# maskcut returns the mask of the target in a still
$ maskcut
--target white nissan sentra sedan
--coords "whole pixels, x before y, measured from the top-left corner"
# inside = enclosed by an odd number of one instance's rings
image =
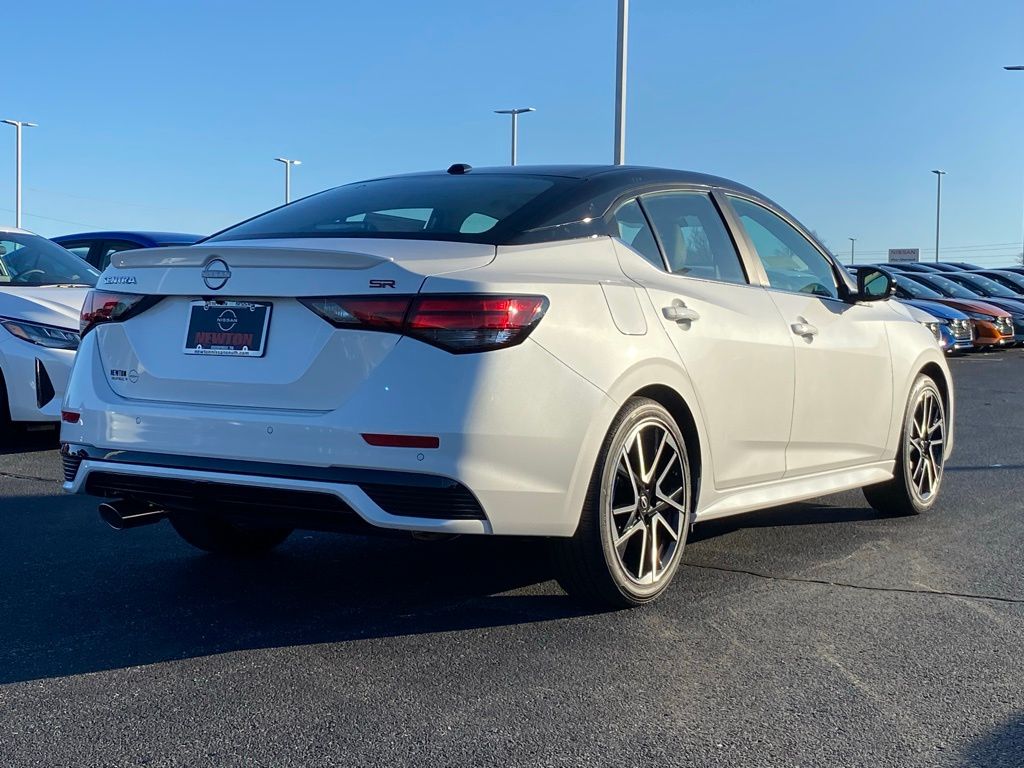
[[[650,602],[668,587],[693,523],[862,486],[871,505],[889,514],[921,513],[935,504],[952,444],[953,391],[948,368],[932,334],[893,300],[890,277],[865,270],[855,283],[802,224],[758,192],[723,179],[679,171],[632,167],[526,167],[478,169],[459,164],[440,172],[382,178],[338,187],[257,216],[193,246],[118,253],[83,308],[81,346],[63,406],[64,489],[105,499],[100,514],[117,529],[167,519],[187,542],[214,553],[254,554],[279,545],[293,529],[350,530],[366,526],[420,532],[548,537],[563,587],[591,603],[624,606]]]
[[[0,445],[13,422],[59,424],[61,399],[79,341],[79,316],[88,288],[94,286],[99,273],[82,260],[45,238],[20,229],[0,228]]]

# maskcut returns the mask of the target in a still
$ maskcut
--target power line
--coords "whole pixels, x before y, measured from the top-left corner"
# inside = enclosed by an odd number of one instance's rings
[[[36,214],[23,211],[23,217],[41,219],[91,228],[96,229],[100,229],[99,225],[63,219]],[[14,209],[0,208],[0,211],[14,213]]]
[[[213,211],[203,208],[173,207],[153,205],[145,203],[123,201],[91,196],[81,195],[43,188],[25,187],[31,191],[38,192],[76,199],[121,206],[128,206],[155,210],[207,214],[212,213],[216,215],[227,216],[234,215],[218,211]]]

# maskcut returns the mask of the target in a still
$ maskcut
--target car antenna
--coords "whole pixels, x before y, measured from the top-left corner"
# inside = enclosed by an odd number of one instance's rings
[[[458,175],[463,175],[472,170],[472,166],[464,163],[457,163],[451,165],[447,170],[447,174]]]

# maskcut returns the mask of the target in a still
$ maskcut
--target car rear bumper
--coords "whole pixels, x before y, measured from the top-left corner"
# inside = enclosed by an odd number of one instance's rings
[[[69,444],[67,459],[79,460],[76,473],[63,486],[69,492],[116,498],[115,484],[157,478],[167,487],[122,488],[126,495],[161,503],[193,482],[203,492],[207,508],[245,488],[327,494],[371,525],[387,528],[455,533],[562,536],[573,533],[600,443],[617,407],[605,394],[530,340],[516,347],[478,355],[452,355],[419,342],[403,340],[343,407],[327,412],[211,406],[132,400],[117,395],[106,383],[91,334],[85,337],[65,400],[65,409],[78,414],[78,422],[62,424],[62,441]],[[368,444],[364,434],[436,436],[437,448],[384,447]],[[463,491],[429,498],[416,489],[440,483]],[[455,500],[469,498],[478,510],[472,517]],[[396,482],[366,480],[373,474],[398,477]],[[259,497],[248,497],[253,508],[261,505]],[[415,514],[416,507],[430,509],[430,514]],[[96,472],[110,477],[91,479]]]
[[[0,340],[0,368],[7,391],[7,396],[12,420],[22,422],[60,422],[61,401],[75,356],[74,350],[52,349],[29,343],[11,336]],[[8,335],[1,328],[0,334]]]
[[[291,512],[300,528],[316,511],[323,527],[330,527],[331,517],[342,528],[353,515],[376,527],[458,533],[491,533],[480,503],[466,487],[451,478],[423,474],[337,467],[300,467],[264,462],[234,461],[214,458],[106,450],[75,444],[62,444],[61,453],[66,491],[106,498],[124,498],[148,502],[168,511],[203,512],[212,508],[236,514],[248,511],[255,517],[264,511],[280,519]]]

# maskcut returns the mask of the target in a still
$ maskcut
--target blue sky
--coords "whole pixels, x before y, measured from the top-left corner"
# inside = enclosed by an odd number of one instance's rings
[[[278,154],[303,160],[293,175],[293,196],[384,173],[445,167],[453,162],[487,165],[507,163],[508,123],[491,109],[529,104],[539,111],[521,119],[520,163],[609,162],[612,154],[615,0],[381,0],[377,2],[50,2],[6,4],[4,12],[0,116],[37,122],[25,135],[25,225],[48,236],[94,228],[144,228],[209,232],[280,203],[283,181]],[[1024,4],[1018,0],[845,2],[632,0],[627,162],[701,170],[742,181],[778,200],[846,257],[854,235],[860,262],[894,247],[934,248],[935,168],[944,168],[942,236],[946,257],[1004,263],[1019,253],[1024,217],[1024,73],[1005,73],[1004,64],[1024,64]],[[0,125],[0,221],[13,222],[13,129]]]

